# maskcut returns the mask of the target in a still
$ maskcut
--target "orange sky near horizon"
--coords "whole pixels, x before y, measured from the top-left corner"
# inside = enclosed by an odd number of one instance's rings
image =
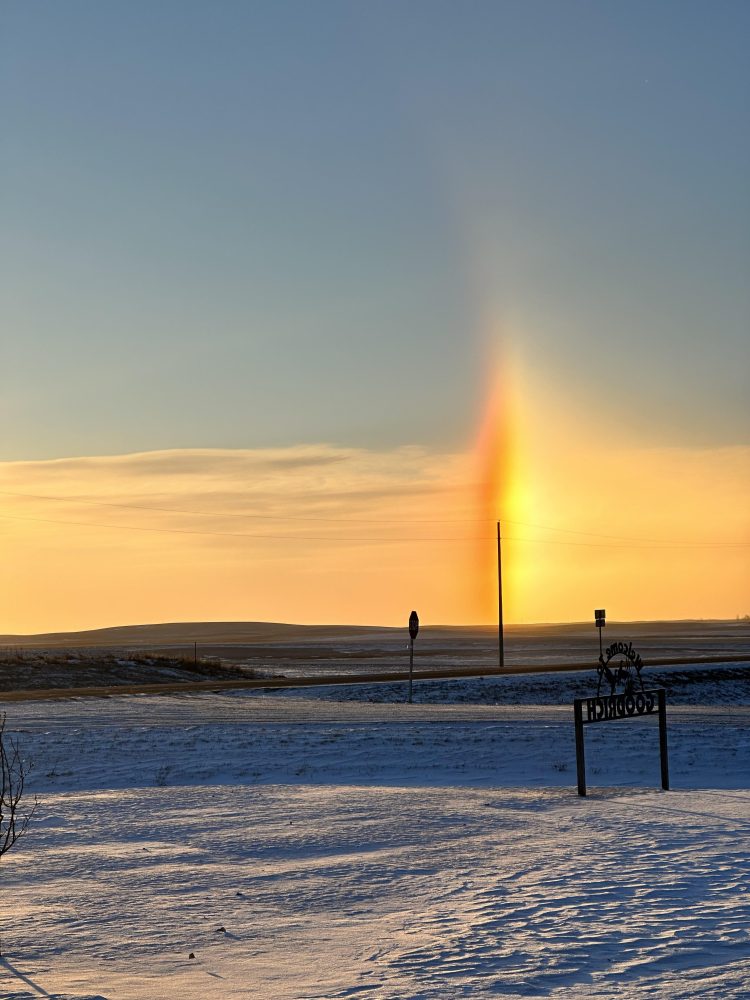
[[[649,448],[618,435],[614,424],[599,416],[595,425],[515,370],[512,379],[493,381],[475,444],[458,453],[444,454],[417,447],[374,450],[329,446],[247,450],[188,450],[0,464],[0,537],[5,567],[0,594],[0,634],[29,633],[162,621],[253,620],[399,625],[415,607],[425,623],[493,624],[497,616],[495,520],[503,518],[504,615],[507,623],[587,620],[595,606],[605,606],[613,619],[728,618],[749,613],[747,489],[750,482],[750,448]]]

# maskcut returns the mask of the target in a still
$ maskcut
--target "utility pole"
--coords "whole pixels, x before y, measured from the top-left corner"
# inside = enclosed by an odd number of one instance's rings
[[[497,525],[497,567],[498,589],[498,661],[500,670],[504,669],[504,646],[503,621],[502,571],[501,554],[501,534],[500,523],[498,520]]]

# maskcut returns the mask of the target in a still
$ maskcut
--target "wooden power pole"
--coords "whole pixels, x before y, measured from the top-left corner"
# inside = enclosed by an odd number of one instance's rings
[[[497,525],[497,567],[498,589],[498,660],[500,669],[504,669],[504,646],[503,623],[503,606],[502,583],[501,542],[501,536],[500,523],[498,520]]]

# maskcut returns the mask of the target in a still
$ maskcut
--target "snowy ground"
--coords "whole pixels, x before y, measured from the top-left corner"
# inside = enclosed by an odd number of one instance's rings
[[[750,701],[740,678],[723,709],[687,704],[671,707],[669,733],[672,792],[660,792],[656,719],[587,727],[586,742],[590,797],[576,797],[572,710],[564,697],[559,705],[483,704],[420,692],[421,705],[273,695],[148,696],[11,705],[8,723],[35,764],[31,788],[41,801],[28,837],[0,862],[3,892],[0,998],[59,997],[156,1000],[249,997],[262,998],[647,997],[651,998],[750,998]]]
[[[593,669],[557,673],[527,674],[446,680],[415,681],[414,700],[424,704],[458,703],[501,705],[513,704],[540,705],[570,705],[574,698],[589,697],[597,686]],[[689,665],[649,668],[643,672],[644,682],[650,687],[665,687],[669,705],[750,705],[750,663],[729,663],[710,665]],[[405,681],[371,684],[348,684],[305,688],[305,697],[336,701],[401,702],[405,700],[406,688]],[[292,689],[276,689],[275,694],[280,697],[298,697],[299,690]]]

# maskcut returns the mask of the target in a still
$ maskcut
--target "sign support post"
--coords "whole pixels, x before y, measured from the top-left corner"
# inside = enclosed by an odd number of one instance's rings
[[[599,635],[600,657],[601,662],[603,658],[602,639],[602,629],[606,624],[606,613],[605,609],[598,609],[594,611],[595,617],[595,624],[598,630]]]
[[[578,795],[582,797],[586,797],[585,762],[585,748],[583,732],[582,707],[582,702],[575,699],[574,704],[575,738]]]
[[[408,694],[408,703],[412,704],[413,676],[414,641],[417,636],[419,629],[419,619],[416,611],[412,611],[409,620],[410,648],[410,662],[409,671]]]
[[[664,689],[658,689],[659,736],[660,750],[661,772],[661,785],[663,790],[669,790],[669,775],[666,714],[666,693]]]
[[[414,646],[414,640],[410,638],[410,658],[409,675],[408,698],[408,703],[412,704],[413,678],[413,668]]]
[[[586,797],[584,725],[630,718],[642,718],[658,714],[660,763],[661,771],[661,786],[663,790],[669,790],[669,778],[666,709],[666,691],[662,689],[644,689],[635,693],[625,694],[598,695],[587,698],[574,699],[574,712],[577,782],[579,796]]]
[[[602,629],[606,624],[605,609],[598,609],[594,612],[596,626],[599,632],[600,654],[597,669],[598,682],[595,696],[574,699],[574,718],[578,796],[586,797],[584,725],[621,719],[644,717],[658,712],[661,784],[662,790],[669,790],[669,776],[666,711],[666,690],[644,688],[641,673],[643,661],[631,642],[615,641],[602,651]],[[609,685],[609,694],[603,693],[602,687]]]

